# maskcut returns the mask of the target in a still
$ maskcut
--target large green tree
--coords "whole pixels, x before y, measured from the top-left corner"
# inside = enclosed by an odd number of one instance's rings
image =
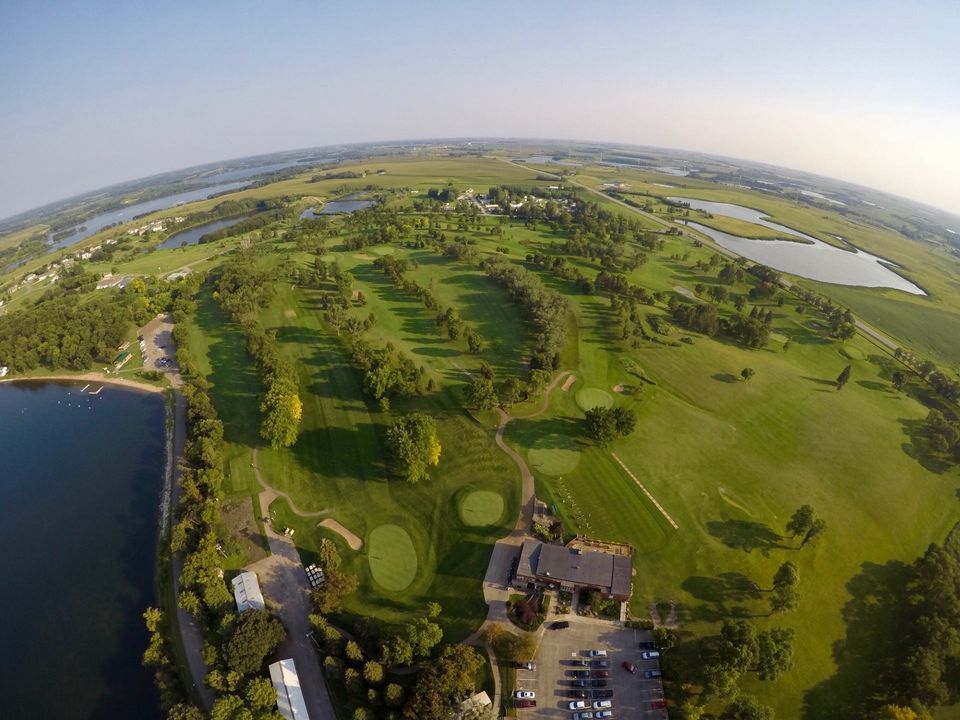
[[[225,662],[230,669],[243,675],[251,674],[260,670],[267,655],[273,651],[287,635],[282,624],[265,609],[254,609],[242,613],[236,623],[230,638],[223,646],[223,654]]]
[[[388,429],[386,436],[388,450],[393,471],[398,476],[409,482],[415,483],[428,478],[428,467],[438,465],[441,449],[437,435],[436,426],[432,418],[421,413],[414,413],[396,420]]]

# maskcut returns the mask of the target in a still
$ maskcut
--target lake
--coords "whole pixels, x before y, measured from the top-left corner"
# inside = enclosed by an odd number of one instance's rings
[[[160,250],[176,248],[186,245],[194,245],[199,243],[203,235],[219,230],[230,227],[248,218],[248,216],[213,221],[178,232],[170,236],[162,243],[158,245],[156,249]]]
[[[344,198],[326,203],[318,213],[315,207],[308,208],[301,213],[300,219],[314,219],[325,215],[342,214],[347,214],[376,205],[378,201],[366,199],[361,199],[359,193],[355,193]]]
[[[0,596],[0,645],[3,649],[0,688],[3,717],[23,719],[93,720],[123,718],[154,720],[160,716],[152,674],[139,661],[149,639],[141,615],[147,605],[155,604],[154,577],[159,504],[165,460],[165,415],[162,395],[107,387],[97,395],[79,393],[84,384],[30,383],[0,383],[0,443],[4,454],[0,485],[2,572],[5,590]]]
[[[926,295],[922,289],[889,268],[893,263],[861,250],[844,250],[813,237],[771,221],[758,210],[737,205],[689,198],[670,197],[670,200],[689,203],[691,209],[703,210],[713,215],[725,215],[773,229],[784,234],[797,237],[799,241],[781,240],[763,240],[744,238],[710,228],[694,221],[686,221],[689,226],[709,236],[721,246],[758,263],[805,278],[830,283],[855,286],[892,288],[918,295]]]

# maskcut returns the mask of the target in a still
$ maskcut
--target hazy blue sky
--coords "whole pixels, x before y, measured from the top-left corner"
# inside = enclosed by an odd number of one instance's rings
[[[954,173],[960,159],[960,3],[945,2],[795,2],[718,0],[653,2],[355,2],[138,1],[34,2],[0,0],[0,217],[76,193],[158,172],[238,156],[339,142],[473,135],[551,137],[617,141],[707,151],[808,170],[888,190],[960,213],[960,185]]]

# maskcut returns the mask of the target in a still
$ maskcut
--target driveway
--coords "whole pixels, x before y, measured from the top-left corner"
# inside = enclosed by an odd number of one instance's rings
[[[139,329],[139,334],[143,339],[145,345],[143,366],[145,370],[154,370],[167,373],[177,371],[176,358],[176,349],[173,342],[172,333],[174,326],[172,316],[168,313],[159,315]]]

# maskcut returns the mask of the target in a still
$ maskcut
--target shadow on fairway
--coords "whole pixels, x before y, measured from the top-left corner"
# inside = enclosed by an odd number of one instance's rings
[[[735,383],[739,381],[738,377],[730,373],[716,373],[711,376],[711,378],[719,382],[730,383]]]
[[[831,380],[820,378],[816,378],[808,376],[800,376],[805,380],[822,385],[831,387],[836,388],[837,384],[835,380]]]
[[[292,450],[300,466],[310,472],[333,478],[356,478],[361,480],[383,482],[387,481],[386,468],[375,459],[381,457],[377,440],[377,426],[370,423],[357,423],[351,428],[332,426],[312,429],[301,432]]]
[[[758,549],[765,555],[772,549],[778,548],[785,549],[795,549],[781,543],[785,539],[768,526],[759,522],[740,520],[727,520],[723,521],[707,521],[707,528],[708,532],[730,548],[742,550],[748,553]]]
[[[907,602],[906,593],[912,574],[910,566],[898,561],[892,561],[882,565],[864,563],[859,574],[853,577],[845,586],[852,597],[843,608],[842,615],[846,625],[846,636],[833,644],[833,655],[838,667],[835,674],[806,692],[804,699],[803,720],[851,720],[870,716],[878,703],[870,700],[876,687],[890,677],[889,660],[903,654],[903,640],[898,633],[890,630],[901,626],[901,614]]]
[[[746,575],[736,572],[728,572],[715,577],[692,576],[683,581],[681,588],[697,599],[714,603],[723,603],[731,601],[743,601],[761,598],[760,588]]]
[[[916,461],[928,471],[938,474],[942,474],[951,468],[951,463],[934,453],[930,447],[930,441],[925,421],[902,418],[897,419],[905,434],[909,437],[910,441],[901,445],[903,452]]]
[[[882,392],[893,397],[898,397],[890,386],[884,383],[868,380],[860,380],[855,382],[862,387],[871,390]]]

